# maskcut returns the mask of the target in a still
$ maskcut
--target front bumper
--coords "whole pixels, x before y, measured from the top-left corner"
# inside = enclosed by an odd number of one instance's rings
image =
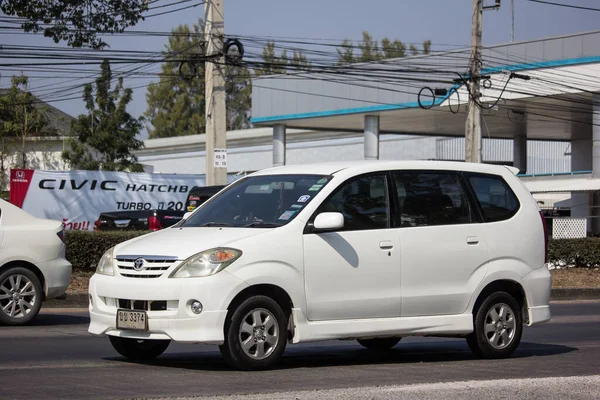
[[[529,273],[521,282],[523,289],[524,287],[527,302],[528,312],[528,326],[549,321],[551,318],[550,306],[549,306],[551,291],[551,275],[547,267],[544,267],[536,269]]]
[[[89,285],[90,303],[90,323],[88,331],[95,336],[108,335],[141,339],[169,339],[177,342],[192,343],[222,344],[224,340],[224,327],[228,306],[235,295],[248,286],[245,282],[225,271],[210,277],[173,279],[167,278],[144,279],[115,276],[93,275]],[[148,317],[148,331],[122,330],[116,329],[116,319],[117,309],[123,308],[119,301],[128,300],[143,303]],[[201,301],[204,311],[196,315],[191,310],[190,305],[193,300]],[[166,304],[166,309],[151,310],[151,302]]]
[[[44,277],[44,293],[46,299],[52,299],[64,294],[70,282],[72,271],[72,265],[63,256],[55,259],[38,263],[36,265],[42,273]]]

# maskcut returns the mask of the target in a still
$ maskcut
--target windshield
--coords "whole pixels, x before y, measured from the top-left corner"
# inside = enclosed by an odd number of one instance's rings
[[[233,184],[220,194],[203,205],[187,220],[182,223],[180,227],[261,227],[275,227],[285,225],[295,218],[299,213],[330,180],[331,176],[311,175],[271,175],[269,176],[258,176],[245,178]]]

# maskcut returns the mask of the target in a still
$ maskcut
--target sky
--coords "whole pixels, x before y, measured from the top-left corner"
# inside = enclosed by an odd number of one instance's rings
[[[223,0],[225,9],[225,32],[229,35],[237,35],[282,38],[306,38],[342,40],[346,38],[358,41],[364,29],[376,39],[388,38],[401,40],[406,43],[421,43],[425,40],[431,40],[433,50],[440,50],[452,47],[469,47],[471,31],[472,0],[306,0],[302,1],[280,0]],[[515,0],[515,42],[596,30],[600,30],[600,12],[580,10],[537,3],[526,0]],[[511,22],[511,0],[503,0],[500,10],[485,11],[483,22],[483,45],[491,45],[510,42]],[[149,19],[130,29],[167,32],[179,24],[194,24],[204,15],[204,5],[194,8]],[[136,37],[121,36],[104,38],[112,50],[133,50],[162,51],[167,43],[167,37]],[[56,92],[73,85],[93,81],[94,77],[73,81],[74,77],[66,75],[43,77],[38,72],[28,88],[34,93],[42,97],[50,90]],[[38,35],[10,34],[3,30],[0,36],[0,45],[55,46],[51,40]],[[134,96],[128,111],[136,117],[142,115],[146,108],[146,87],[134,89]],[[86,112],[82,100],[73,99],[65,101],[53,101],[52,105],[73,116]],[[0,88],[9,87],[11,75],[21,73],[19,69],[1,68],[0,73]],[[600,8],[599,0],[548,0],[565,4]],[[125,87],[141,86],[149,83],[153,78],[125,79]],[[491,4],[494,0],[485,0],[485,4]],[[174,0],[160,0],[170,4]],[[144,138],[148,135],[144,131],[140,137]]]

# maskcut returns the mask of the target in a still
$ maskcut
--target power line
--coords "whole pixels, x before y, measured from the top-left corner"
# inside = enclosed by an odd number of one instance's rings
[[[148,18],[160,16],[177,12],[197,7],[206,3],[205,1],[201,1],[201,2],[183,7],[176,9],[162,12],[143,16],[144,18]]]
[[[528,0],[526,1],[532,2],[550,5],[576,9],[592,11],[596,11],[600,12],[600,9],[596,8],[580,6],[566,4],[547,1],[541,0]]]
[[[266,68],[277,68],[287,73],[274,78],[279,79],[297,79],[318,80],[327,82],[407,94],[416,96],[419,83],[427,82],[449,84],[460,68],[454,60],[467,61],[465,52],[452,52],[436,55],[435,60],[424,57],[417,60],[413,58],[403,58],[365,63],[345,65],[338,65],[329,59],[320,61],[310,57],[309,61],[319,63],[310,66],[289,64],[280,62],[246,61],[241,66],[255,69]],[[157,71],[143,71],[164,62],[178,62],[187,59],[183,55],[185,51],[173,54],[169,52],[130,52],[126,50],[108,50],[101,53],[91,50],[76,51],[68,48],[68,57],[72,62],[60,63],[59,68],[54,68],[55,63],[38,63],[33,62],[21,64],[30,70],[47,71],[55,75],[63,73],[94,73],[88,69],[79,70],[67,67],[71,65],[82,65],[95,66],[100,59],[108,59],[129,68],[121,71],[113,70],[113,80],[122,76],[131,78],[150,79],[153,75],[172,79],[168,82],[175,82],[180,78],[175,74],[167,74]],[[542,98],[544,92],[551,93],[552,85],[566,87],[583,92],[587,89],[579,88],[575,84],[585,78],[586,74],[576,74],[567,81],[563,75],[549,71],[542,71],[546,75],[539,79],[547,85],[541,86],[535,91],[506,89],[506,93],[517,93]],[[554,98],[559,104],[547,104],[539,103],[531,107],[532,111],[571,111],[575,113],[590,112],[574,105],[589,106],[593,102],[579,94],[566,94]],[[5,57],[27,59],[28,55],[40,60],[61,58],[66,49],[38,46],[14,46],[4,50]],[[70,93],[83,87],[86,83],[65,88],[51,84],[50,93],[45,93],[43,99],[60,101],[70,99]],[[491,66],[506,64],[510,58],[514,59],[518,56],[504,55],[501,57],[485,56]],[[302,45],[293,50],[312,52],[321,56],[335,55],[333,53],[319,50],[305,49]],[[263,58],[261,53],[249,53],[250,60]],[[589,79],[588,83],[592,83],[593,75],[587,75]],[[389,85],[385,88],[379,87],[383,82]],[[190,32],[184,35],[194,37],[194,33]],[[559,103],[570,102],[570,107]],[[288,51],[291,47],[279,46]],[[518,105],[510,106],[518,110]],[[188,51],[196,45],[191,44]],[[553,116],[543,115],[549,119]],[[583,122],[578,119],[572,122]],[[128,53],[126,58],[123,53]],[[81,80],[86,78],[75,78]]]

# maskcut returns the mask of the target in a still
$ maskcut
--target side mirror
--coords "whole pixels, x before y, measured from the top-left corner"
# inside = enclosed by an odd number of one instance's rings
[[[317,215],[314,222],[313,226],[315,231],[328,231],[342,229],[344,226],[344,217],[341,213],[335,212],[325,212]]]
[[[194,213],[192,212],[186,212],[183,217],[184,220],[186,220]]]

